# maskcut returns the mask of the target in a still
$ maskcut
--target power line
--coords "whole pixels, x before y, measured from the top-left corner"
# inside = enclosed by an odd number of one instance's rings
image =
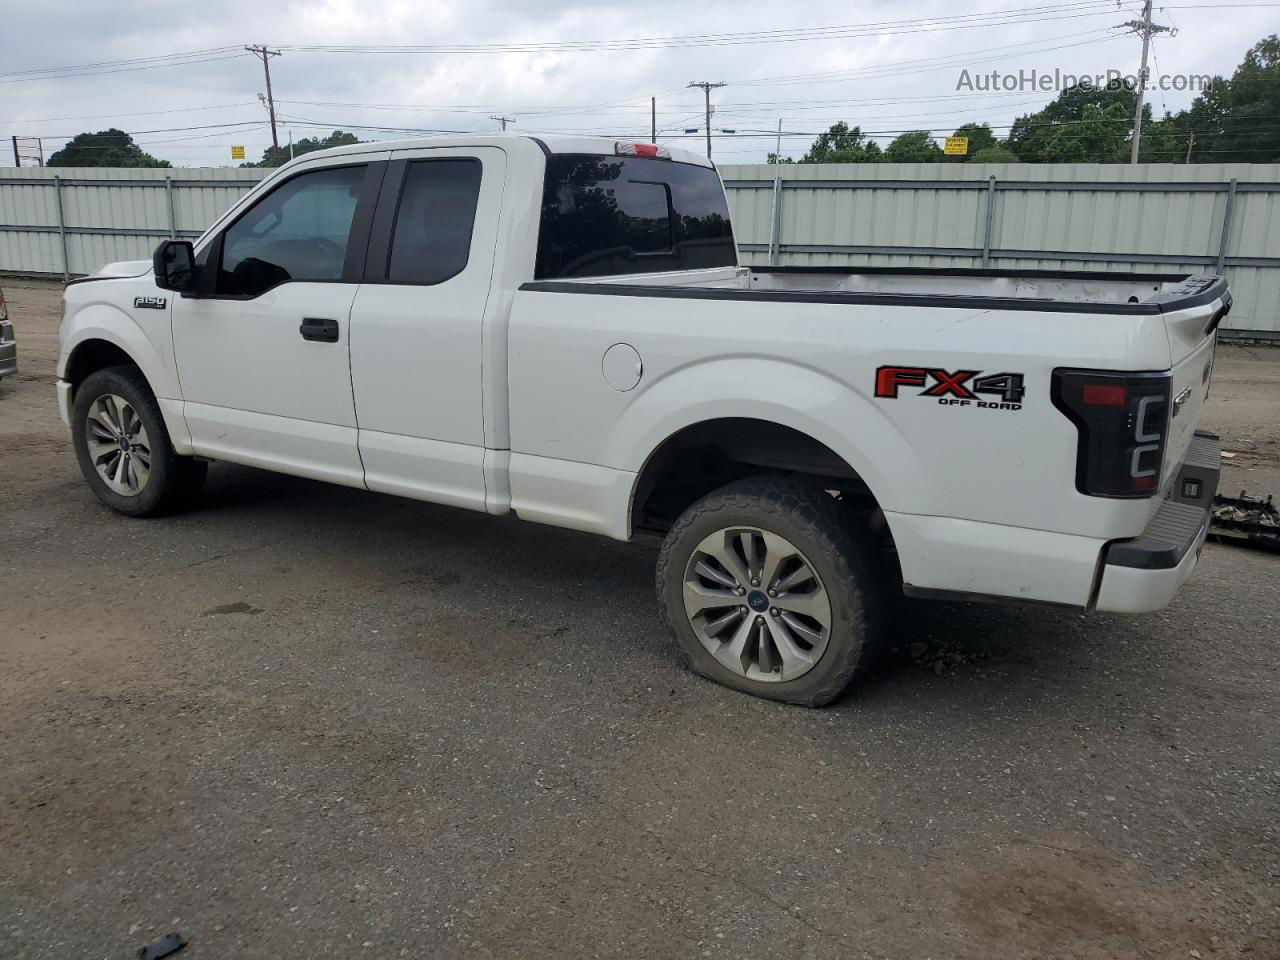
[[[107,67],[114,67],[150,63],[164,64],[162,62],[229,52],[238,49],[235,45],[144,57],[131,58],[113,61],[103,61],[86,64],[46,67],[0,73],[0,78],[4,78],[44,73]]]
[[[8,84],[44,80],[54,80],[73,79],[152,69],[160,67],[184,66],[235,59],[245,55],[241,53],[156,63],[127,67],[89,71],[82,71],[59,74],[45,73],[29,76],[0,77],[0,83]]]
[[[435,53],[534,52],[730,45],[745,43],[775,43],[822,39],[846,39],[863,35],[881,35],[1022,22],[1036,22],[1099,14],[1114,9],[1111,0],[1077,0],[1073,2],[939,17],[867,22],[782,30],[628,38],[601,38],[586,40],[558,40],[473,44],[450,43],[420,44],[282,44],[281,48],[303,52],[346,53]]]
[[[0,119],[0,124],[9,123],[33,124],[37,123],[56,122],[75,120],[99,120],[114,119],[122,117],[147,116],[176,113],[185,113],[202,110],[228,109],[234,107],[252,106],[254,102],[244,101],[239,103],[200,106],[188,106],[163,110],[101,115],[88,115],[34,119]]]

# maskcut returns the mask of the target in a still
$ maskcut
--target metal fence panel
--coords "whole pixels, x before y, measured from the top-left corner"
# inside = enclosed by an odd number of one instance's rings
[[[940,163],[924,164],[722,165],[743,263],[830,266],[996,267],[1018,269],[1079,269],[1226,272],[1236,300],[1227,328],[1280,337],[1280,164],[1045,165]],[[226,208],[271,171],[250,168],[130,169],[83,168],[47,169],[0,169],[0,271],[74,275],[88,273],[113,260],[147,258],[160,238],[196,236]]]
[[[92,273],[108,262],[148,258],[159,240],[172,236],[192,238],[200,233],[235,200],[272,171],[260,169],[202,168],[0,168],[0,271],[77,275]]]
[[[775,261],[784,265],[849,266],[992,267],[1016,269],[1097,269],[1113,271],[1224,272],[1232,284],[1235,301],[1227,329],[1280,337],[1280,165],[1225,164],[1059,165],[942,163],[917,164],[722,166],[744,263],[766,265],[776,245]],[[781,216],[776,243],[769,230],[774,177],[780,178]]]

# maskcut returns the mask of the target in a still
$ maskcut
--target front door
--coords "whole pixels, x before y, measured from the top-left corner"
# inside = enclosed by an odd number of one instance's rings
[[[327,158],[292,174],[257,199],[200,249],[201,288],[197,295],[175,299],[172,333],[188,425],[196,454],[362,487],[350,369],[349,320],[365,255],[369,224],[387,154]]]

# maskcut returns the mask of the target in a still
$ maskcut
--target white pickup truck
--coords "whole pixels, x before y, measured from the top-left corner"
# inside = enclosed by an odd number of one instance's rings
[[[479,136],[365,144],[310,154],[283,167],[217,220],[197,242],[165,241],[151,263],[119,263],[67,286],[58,373],[59,402],[87,484],[111,509],[141,517],[169,510],[201,485],[208,460],[220,460],[630,540],[646,533],[664,537],[656,569],[659,606],[691,668],[744,692],[812,706],[836,698],[872,661],[894,596],[998,597],[1128,613],[1164,607],[1197,562],[1219,469],[1216,437],[1194,431],[1209,386],[1216,327],[1231,304],[1222,278],[1129,273],[739,266],[723,186],[708,159],[674,149],[593,139]]]

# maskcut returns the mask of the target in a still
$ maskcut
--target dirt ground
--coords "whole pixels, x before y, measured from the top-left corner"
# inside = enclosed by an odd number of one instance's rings
[[[53,397],[59,286],[3,280],[20,342],[21,376],[0,384],[0,958],[123,958],[170,929],[191,939],[183,957],[506,957],[1093,958],[1280,957],[1280,558],[1210,543],[1195,576],[1167,611],[1138,619],[1013,607],[918,603],[893,624],[897,650],[852,697],[823,712],[782,707],[737,695],[680,671],[653,608],[651,547],[623,545],[556,530],[216,464],[201,508],[163,521],[128,521],[99,506],[80,479]],[[1206,421],[1230,449],[1222,489],[1280,493],[1280,349],[1221,347]]]

